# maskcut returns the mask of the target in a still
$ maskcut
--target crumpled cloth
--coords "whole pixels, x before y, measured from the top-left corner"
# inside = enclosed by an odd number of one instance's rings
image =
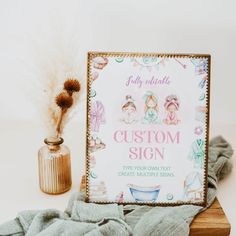
[[[84,193],[82,192],[73,194],[64,213],[55,209],[37,210],[29,210],[20,212],[15,219],[0,225],[0,236],[7,236],[11,235],[18,236],[35,236],[78,236],[82,235],[91,236],[127,236],[131,235],[140,236],[184,236],[189,234],[189,226],[193,219],[197,214],[210,206],[213,202],[216,196],[218,181],[231,171],[232,166],[230,161],[233,151],[229,143],[220,136],[210,141],[209,148],[208,173],[208,186],[207,205],[205,208],[198,206],[190,205],[186,205],[171,207],[157,207],[134,205],[123,205],[112,204],[102,205],[84,202]]]

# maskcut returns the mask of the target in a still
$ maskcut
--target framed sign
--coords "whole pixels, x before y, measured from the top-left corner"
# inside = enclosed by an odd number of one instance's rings
[[[87,150],[86,173],[86,198],[88,202],[103,203],[110,203],[168,205],[190,204],[205,205],[207,192],[207,178],[209,110],[210,74],[210,55],[129,53],[115,53],[89,52],[88,57],[88,88],[87,111]]]

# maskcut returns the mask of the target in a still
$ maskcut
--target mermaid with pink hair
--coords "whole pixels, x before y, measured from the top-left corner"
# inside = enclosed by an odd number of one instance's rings
[[[163,121],[165,124],[170,125],[176,125],[181,121],[178,119],[177,112],[179,109],[179,100],[177,96],[175,95],[170,95],[166,97],[166,100],[164,106],[167,112],[167,116],[166,117]]]

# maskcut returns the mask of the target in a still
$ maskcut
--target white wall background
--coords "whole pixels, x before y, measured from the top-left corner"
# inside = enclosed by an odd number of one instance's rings
[[[234,98],[236,83],[235,67],[236,41],[236,2],[232,0],[200,0],[196,1],[186,0],[173,1],[169,0],[69,0],[62,1],[54,0],[42,0],[38,1],[28,0],[0,0],[0,120],[34,120],[37,115],[24,87],[30,84],[35,78],[32,68],[32,58],[29,53],[35,41],[47,44],[47,38],[53,35],[54,26],[58,27],[58,31],[67,33],[76,32],[79,38],[77,43],[82,47],[84,52],[90,50],[150,52],[189,53],[208,53],[212,54],[211,119],[212,125],[235,123],[236,112]],[[85,69],[85,54],[81,54],[81,59],[84,63],[82,68]],[[47,58],[47,50],[44,57]]]

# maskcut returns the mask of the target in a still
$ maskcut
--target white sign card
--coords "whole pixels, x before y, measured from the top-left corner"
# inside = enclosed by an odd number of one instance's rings
[[[190,204],[205,205],[206,201],[207,181],[207,161],[209,117],[210,55],[166,54],[132,53],[116,53],[90,52],[88,56],[88,91],[87,114],[87,164],[86,193],[87,201],[99,203],[110,203],[168,205]]]

